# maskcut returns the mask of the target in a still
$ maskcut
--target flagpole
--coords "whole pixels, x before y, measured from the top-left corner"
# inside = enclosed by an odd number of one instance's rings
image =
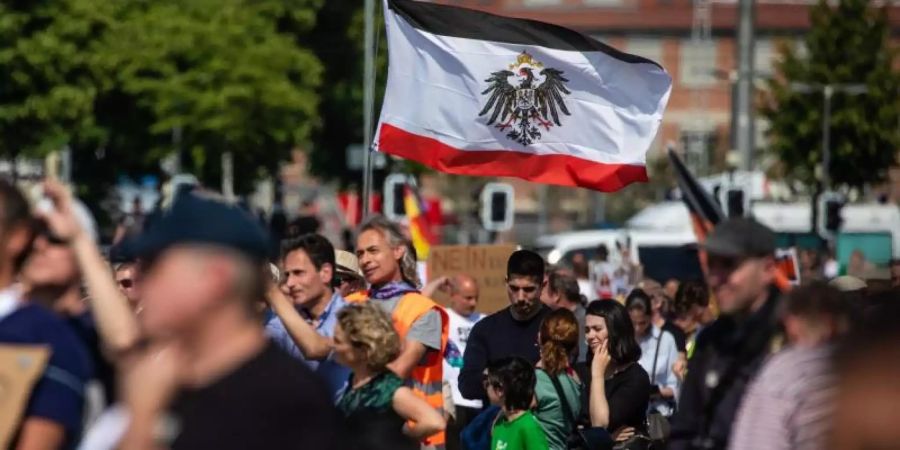
[[[371,197],[373,188],[373,165],[372,144],[374,105],[374,84],[375,70],[374,57],[374,42],[375,26],[374,22],[375,0],[365,0],[364,43],[364,125],[364,157],[363,180],[363,216],[368,216],[372,211]]]

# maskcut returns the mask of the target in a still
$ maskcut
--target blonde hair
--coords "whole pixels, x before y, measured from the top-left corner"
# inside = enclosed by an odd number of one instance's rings
[[[383,371],[389,363],[397,358],[400,353],[400,338],[394,328],[391,318],[378,306],[370,302],[349,304],[339,312],[337,318],[341,328],[347,336],[348,341],[355,347],[361,348],[365,351],[368,368],[374,371]]]
[[[403,255],[398,262],[403,279],[417,289],[422,286],[419,277],[417,267],[417,258],[414,246],[397,225],[381,215],[375,215],[368,218],[359,228],[359,234],[365,231],[372,230],[378,231],[384,235],[390,247],[395,248],[401,247],[405,250]]]

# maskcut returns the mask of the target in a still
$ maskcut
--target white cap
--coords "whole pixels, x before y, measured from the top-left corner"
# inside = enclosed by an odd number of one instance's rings
[[[861,279],[853,276],[845,275],[846,276],[841,276],[834,279],[829,282],[830,286],[837,289],[842,292],[851,292],[861,290],[867,288],[867,283]]]

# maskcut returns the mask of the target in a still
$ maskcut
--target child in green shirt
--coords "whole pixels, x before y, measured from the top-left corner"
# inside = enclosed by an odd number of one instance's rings
[[[493,425],[491,438],[491,450],[548,450],[548,443],[543,430],[529,410],[534,396],[535,378],[534,368],[522,358],[510,357],[496,360],[488,364],[485,380],[485,388],[491,403],[501,407],[501,413]]]

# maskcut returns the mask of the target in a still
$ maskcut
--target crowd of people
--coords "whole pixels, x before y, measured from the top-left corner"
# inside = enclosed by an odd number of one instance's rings
[[[730,219],[718,225],[703,244],[705,280],[638,280],[639,267],[620,272],[600,265],[602,290],[590,285],[586,262],[575,260],[572,268],[549,266],[539,254],[522,248],[509,256],[505,280],[509,306],[486,315],[478,311],[480,292],[475,275],[462,273],[421,283],[415,251],[403,229],[379,215],[368,218],[357,230],[352,254],[314,233],[289,234],[273,256],[269,236],[253,215],[199,188],[179,194],[168,208],[148,216],[142,231],[125,236],[106,256],[99,249],[95,224],[84,206],[60,185],[46,182],[43,201],[33,207],[14,185],[0,180],[0,358],[5,385],[0,392],[0,447],[20,449],[204,449],[295,448],[355,450],[441,449],[458,450],[899,448],[900,433],[889,424],[900,398],[896,388],[900,375],[897,291],[869,292],[864,280],[843,277],[801,286],[785,293],[776,288],[775,235],[752,219]]]

